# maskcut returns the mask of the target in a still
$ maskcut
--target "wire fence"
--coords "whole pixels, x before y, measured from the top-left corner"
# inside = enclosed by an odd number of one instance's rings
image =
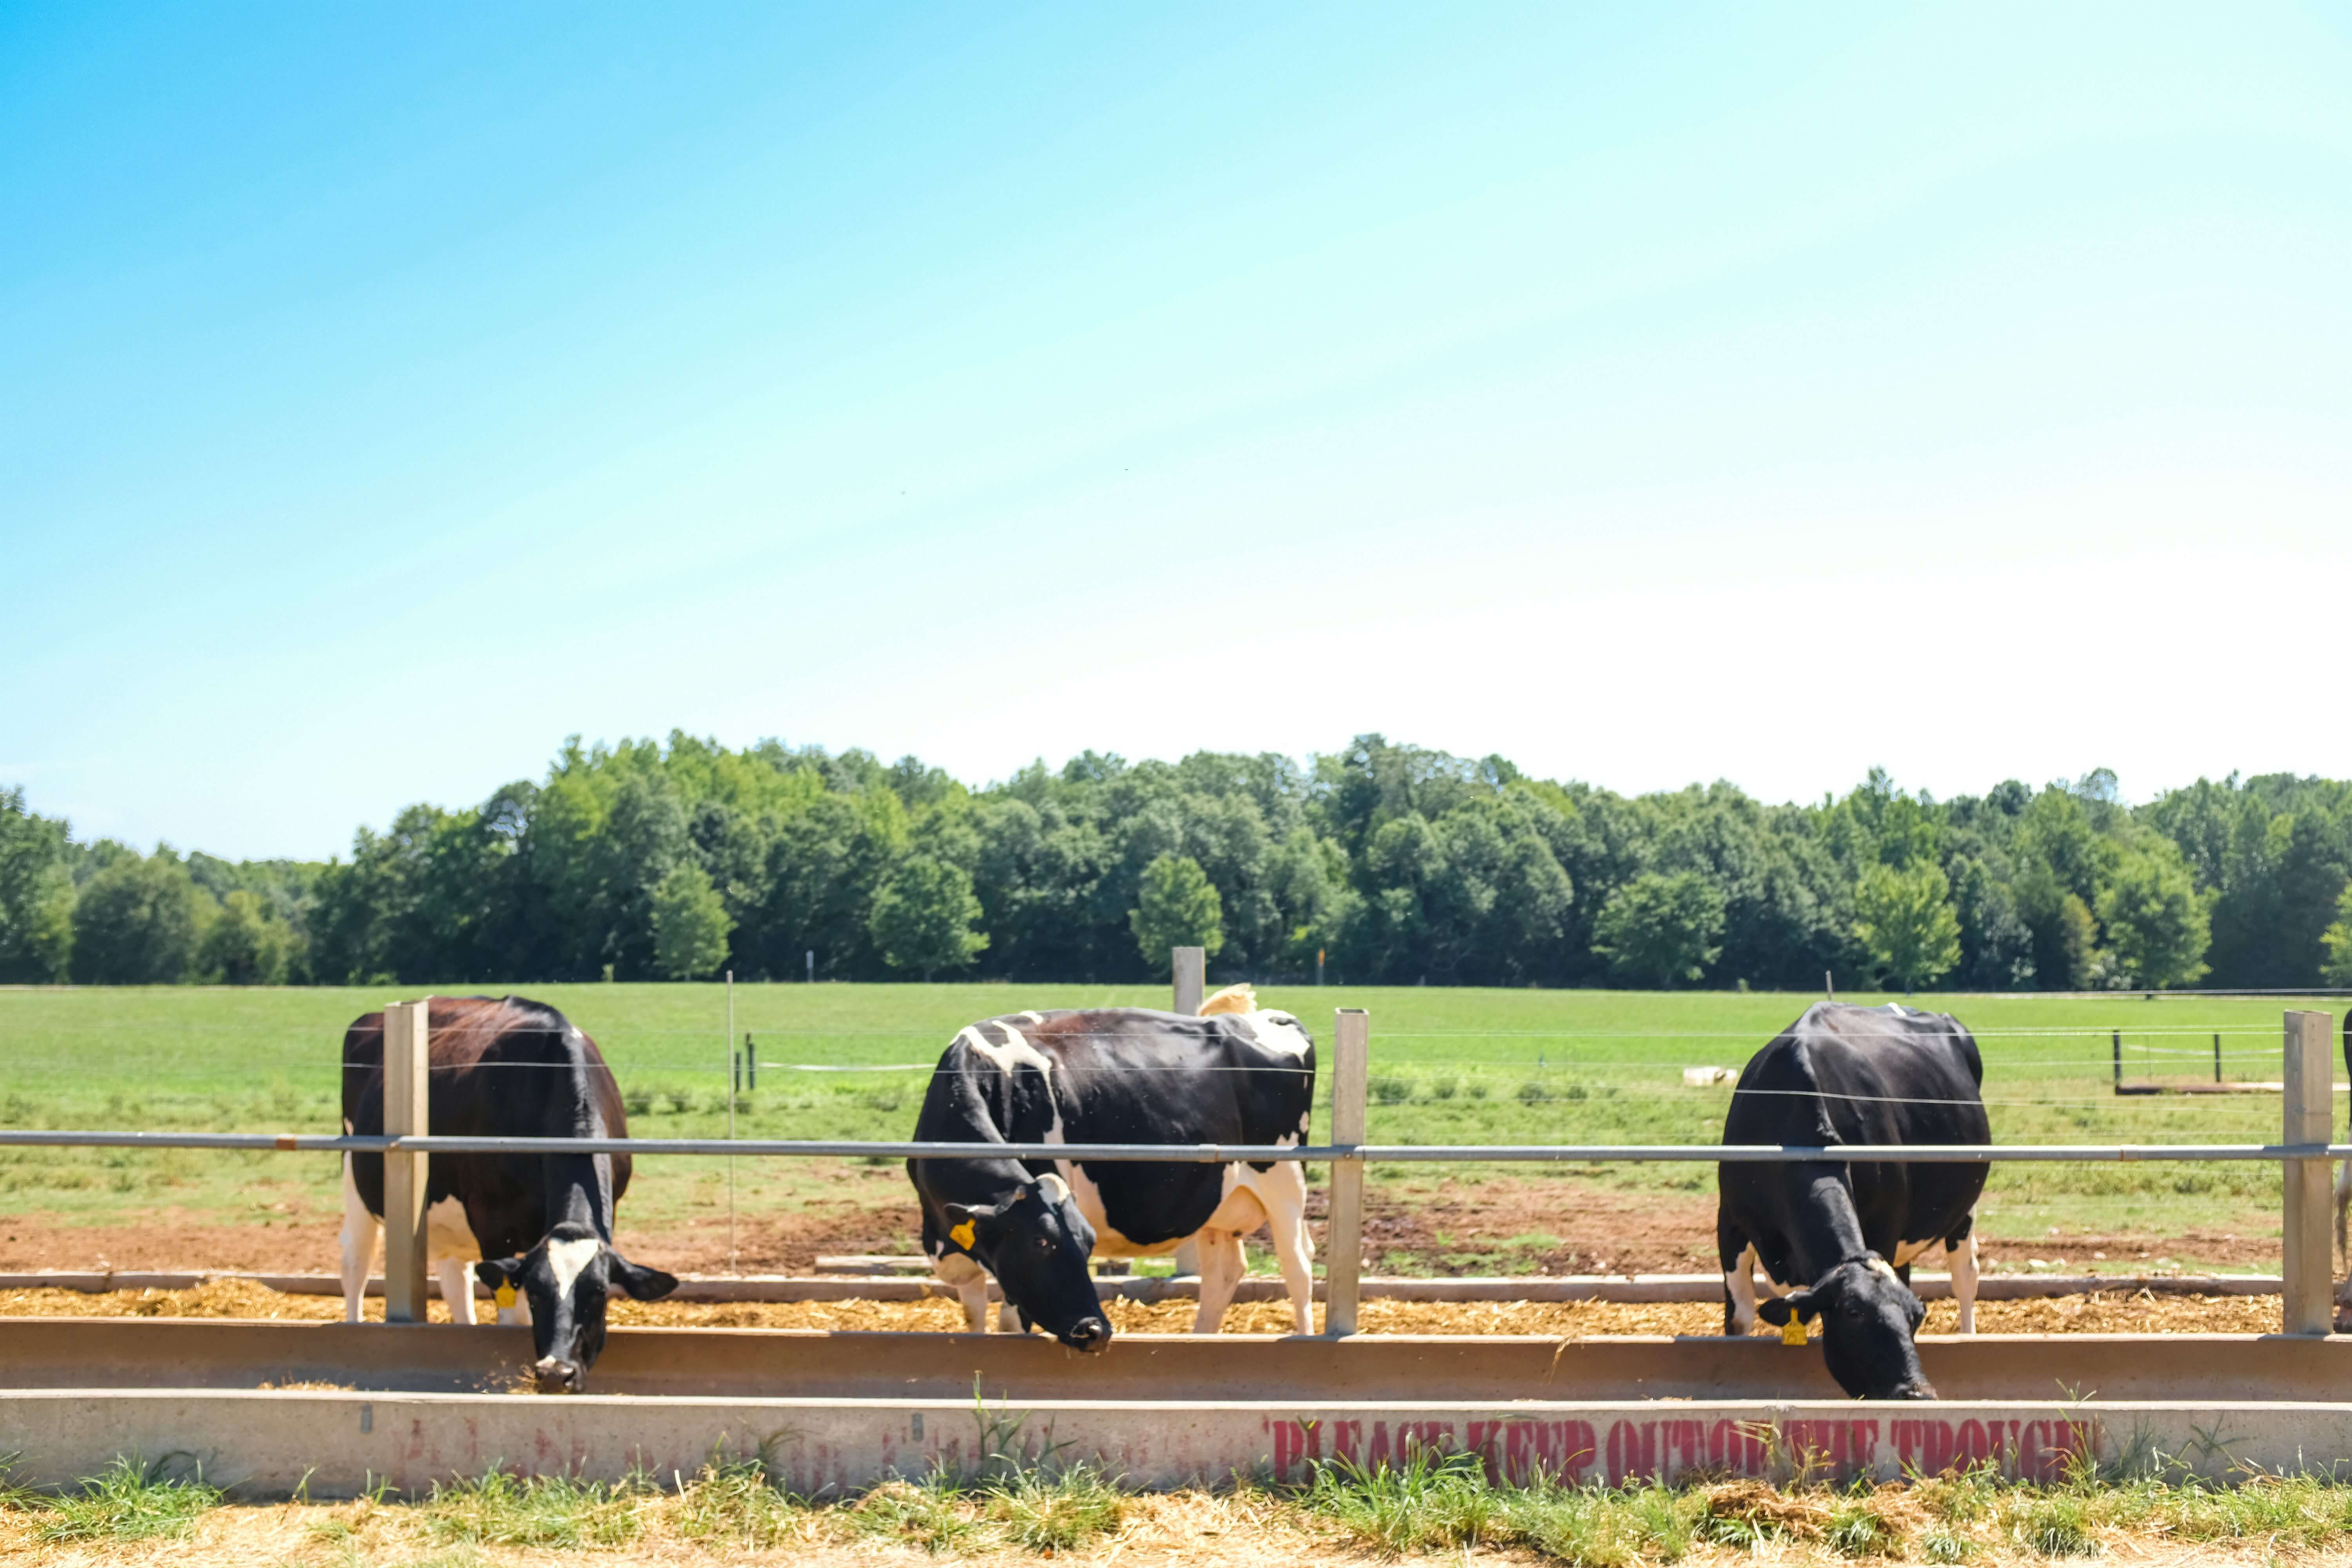
[[[2315,1317],[2310,1278],[2329,1271],[2325,1234],[2310,1233],[2314,1172],[2352,1155],[2352,1145],[2327,1142],[2326,1089],[2335,1073],[2318,1016],[2289,1014],[2290,1047],[2283,1064],[2276,1034],[2237,1019],[2136,1029],[2128,1048],[2121,1029],[2048,1026],[1969,1032],[1998,1062],[2005,1092],[1982,1099],[1986,1107],[2058,1111],[2124,1104],[2126,1063],[2147,1074],[2171,1065],[2223,1074],[2233,1058],[2282,1073],[2286,1138],[2244,1142],[2245,1126],[2213,1126],[2200,1138],[2174,1122],[2172,1141],[1991,1143],[1743,1143],[1641,1141],[1643,1132],[1697,1131],[1666,1119],[1587,1127],[1635,1137],[1573,1142],[1374,1142],[1364,1132],[1369,1109],[1441,1104],[1462,1078],[1519,1079],[1512,1097],[1556,1117],[1582,1098],[1585,1115],[1605,1119],[1616,1105],[1672,1103],[1711,1117],[1743,1094],[1895,1105],[1974,1104],[1949,1097],[1750,1087],[1715,1081],[1710,1056],[1741,1058],[1759,1043],[1754,1030],[1401,1030],[1382,1036],[1384,1046],[1433,1054],[1371,1072],[1364,1016],[1345,1013],[1318,1076],[1335,1136],[1328,1143],[1116,1143],[733,1137],[741,1079],[721,1089],[730,1136],[554,1138],[0,1127],[0,1149],[193,1150],[380,1155],[403,1173],[415,1163],[399,1155],[478,1154],[709,1158],[781,1160],[816,1158],[1033,1163],[1319,1163],[1330,1165],[1333,1331],[1352,1331],[1354,1284],[1363,1240],[1357,1199],[1367,1165],[1827,1165],[2161,1163],[2277,1165],[2286,1177],[2288,1326],[2298,1332]],[[694,1060],[628,1063],[633,1073],[701,1081],[742,1071],[737,1040],[875,1042],[924,1039],[922,1059],[865,1062],[808,1059],[761,1063],[770,1072],[855,1077],[975,1071],[979,1064],[931,1056],[937,1031],[908,1029],[757,1031],[742,1036],[726,1031],[613,1031],[612,1041],[697,1039]],[[0,1121],[27,1121],[14,1088],[32,1071],[88,1073],[77,1052],[10,1053],[0,1068]],[[1084,1076],[1202,1075],[1200,1066],[1115,1060]],[[501,1068],[549,1075],[572,1064],[541,1061],[443,1064],[456,1073]],[[1298,1077],[1300,1060],[1213,1063],[1211,1070]],[[1032,1049],[1028,1058],[989,1058],[998,1072],[1056,1071]],[[331,1082],[378,1061],[330,1058],[320,1076]],[[412,1110],[388,1124],[425,1126],[421,1082]],[[622,1098],[633,1112],[652,1102],[642,1088]],[[2106,1093],[2065,1092],[2105,1075]],[[2039,1079],[2056,1093],[2016,1092]],[[415,1033],[423,1037],[425,1005],[416,1004]],[[1476,1056],[1444,1054],[1469,1042]],[[168,1070],[142,1079],[168,1085]]]
[[[909,1160],[1205,1163],[1326,1163],[1345,1158],[1372,1163],[2026,1163],[2263,1162],[2352,1158],[2352,1143],[2000,1145],[1996,1144],[1327,1144],[1115,1143],[475,1136],[434,1134],[394,1136],[0,1129],[0,1147],[189,1148],[310,1152],[701,1155],[762,1157],[867,1157]]]

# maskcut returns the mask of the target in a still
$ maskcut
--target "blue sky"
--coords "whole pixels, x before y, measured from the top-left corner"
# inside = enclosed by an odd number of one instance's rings
[[[2352,14],[2340,7],[687,7],[98,6],[0,9],[0,777],[90,834],[247,855],[328,855],[412,799],[463,804],[542,767],[562,738],[690,732],[917,753],[976,781],[1076,751],[1328,750],[1367,730],[1633,791],[1725,776],[1776,800],[1846,788],[1874,763],[1940,795],[2114,766],[2133,798],[2229,769],[2352,773],[2338,596],[2352,551]]]

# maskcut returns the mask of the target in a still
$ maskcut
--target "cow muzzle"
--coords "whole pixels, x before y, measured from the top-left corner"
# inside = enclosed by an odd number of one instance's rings
[[[1895,1400],[1938,1400],[1940,1396],[1933,1385],[1925,1379],[1920,1379],[1901,1384],[1893,1389],[1885,1397]]]
[[[1108,1349],[1114,1333],[1106,1321],[1100,1318],[1087,1318],[1077,1322],[1059,1337],[1062,1343],[1086,1353],[1097,1353]]]
[[[541,1394],[569,1394],[580,1392],[584,1384],[584,1370],[573,1362],[550,1357],[538,1360],[532,1367],[538,1392]]]

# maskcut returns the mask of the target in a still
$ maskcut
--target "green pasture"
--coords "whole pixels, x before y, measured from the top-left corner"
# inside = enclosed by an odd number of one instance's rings
[[[1812,998],[1763,994],[1330,987],[1267,988],[1262,1000],[1297,1013],[1328,1049],[1334,1007],[1364,1006],[1372,1016],[1372,1141],[1387,1142],[1711,1142],[1718,1137],[1729,1089],[1685,1086],[1685,1067],[1738,1066]],[[1164,988],[1087,986],[768,984],[736,987],[731,1036],[723,984],[586,984],[518,987],[561,1008],[595,1037],[616,1069],[637,1135],[711,1136],[726,1131],[730,1053],[751,1033],[761,1062],[757,1086],[736,1100],[735,1131],[743,1137],[895,1139],[909,1135],[928,1068],[957,1028],[979,1017],[1031,1007],[1166,1005]],[[376,989],[0,988],[0,1126],[272,1131],[336,1129],[340,1035],[352,1018],[388,999]],[[2113,1038],[2122,1035],[2126,1079],[2211,1081],[2215,1035],[2231,1079],[2278,1079],[2284,1002],[2184,996],[2087,998],[1920,995],[1911,1005],[1952,1011],[1978,1036],[1996,1137],[2004,1142],[2261,1142],[2280,1132],[2275,1095],[2116,1097],[2111,1085]],[[138,1211],[226,1224],[339,1212],[331,1157],[174,1151],[0,1150],[0,1214],[97,1225]],[[1996,1166],[1983,1213],[1988,1230],[2013,1237],[2077,1230],[2275,1235],[2279,1173],[2270,1165],[2152,1164]],[[1545,1165],[1477,1169],[1375,1166],[1372,1180],[1393,1194],[1427,1194],[1442,1183],[1494,1177],[1702,1194],[1715,1180],[1710,1165]],[[904,1181],[888,1162],[736,1161],[735,1204],[746,1214],[820,1195],[898,1202]],[[629,1199],[633,1227],[718,1212],[726,1201],[724,1160],[649,1161]]]

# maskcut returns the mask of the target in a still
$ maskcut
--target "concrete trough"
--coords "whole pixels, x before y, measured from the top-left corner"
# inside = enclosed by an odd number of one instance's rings
[[[837,1493],[939,1467],[971,1471],[996,1454],[1095,1462],[1132,1486],[1215,1484],[1241,1476],[1296,1483],[1317,1459],[1398,1460],[1417,1449],[1478,1453],[1497,1478],[1618,1483],[1706,1472],[1786,1479],[1801,1466],[1815,1477],[1885,1479],[1991,1459],[2011,1476],[2053,1479],[2080,1454],[2108,1463],[2157,1457],[2215,1478],[2323,1467],[2352,1448],[2352,1403],[1959,1401],[1908,1405],[1830,1401],[1285,1400],[1212,1401],[732,1398],[641,1399],[610,1394],[545,1399],[457,1394],[160,1389],[27,1391],[0,1394],[0,1439],[25,1455],[17,1475],[33,1485],[68,1485],[126,1454],[193,1470],[247,1497],[350,1496],[385,1480],[405,1492],[495,1469],[613,1480],[633,1471],[688,1477],[711,1458],[762,1454],[785,1485],[799,1493]]]
[[[1774,1337],[1631,1336],[1564,1340],[1516,1336],[1355,1336],[1348,1338],[1123,1334],[1101,1356],[1079,1356],[1040,1336],[842,1332],[749,1329],[614,1329],[589,1382],[594,1393],[644,1398],[870,1398],[1060,1400],[1415,1401],[1839,1399],[1817,1345],[1790,1348]],[[255,1388],[308,1384],[391,1393],[501,1393],[514,1384],[531,1354],[528,1329],[110,1318],[11,1320],[0,1326],[0,1389]],[[2352,1400],[2352,1339],[2271,1335],[1923,1335],[1919,1351],[1928,1377],[1948,1399]]]
[[[1361,1298],[1423,1301],[1657,1303],[1720,1301],[1724,1287],[1717,1274],[1659,1274],[1622,1276],[1416,1278],[1369,1276],[1360,1282]],[[824,1278],[758,1276],[685,1278],[671,1300],[774,1302],[953,1299],[953,1292],[933,1279],[902,1277]],[[2250,1296],[2282,1294],[2278,1275],[2041,1274],[1984,1276],[1979,1299],[1990,1300],[2055,1298],[2103,1292]],[[94,1293],[121,1290],[184,1290],[220,1279],[243,1279],[287,1294],[340,1296],[342,1288],[336,1275],[222,1272],[57,1271],[0,1275],[0,1289],[56,1289]],[[1198,1298],[1197,1277],[1099,1278],[1096,1288],[1101,1297],[1152,1302]],[[1257,1276],[1239,1282],[1236,1301],[1276,1301],[1287,1299],[1280,1279]],[[1948,1275],[1920,1272],[1913,1275],[1914,1289],[1925,1300],[1949,1299]],[[381,1277],[370,1279],[365,1294],[382,1297]],[[428,1296],[440,1298],[437,1277],[427,1283]],[[1325,1282],[1317,1280],[1313,1295],[1325,1299]],[[489,1292],[477,1283],[475,1296],[487,1300]]]

